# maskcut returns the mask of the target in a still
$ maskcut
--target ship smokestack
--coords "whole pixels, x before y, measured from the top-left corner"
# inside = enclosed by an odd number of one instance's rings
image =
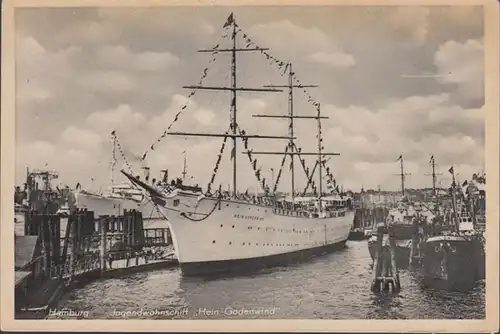
[[[163,182],[166,183],[168,182],[168,169],[163,170],[160,172],[163,172]]]
[[[146,182],[148,182],[150,175],[150,168],[148,167],[143,167],[144,171],[144,177]]]

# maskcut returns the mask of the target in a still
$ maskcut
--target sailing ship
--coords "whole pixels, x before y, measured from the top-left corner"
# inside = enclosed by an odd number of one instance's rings
[[[452,200],[452,210],[449,216],[450,225],[454,227],[453,231],[430,237],[425,241],[424,258],[424,285],[436,288],[456,290],[469,290],[477,281],[485,278],[485,266],[484,237],[479,222],[484,220],[484,188],[476,186],[472,181],[469,187],[465,181],[463,186],[467,187],[465,193],[457,185],[453,166],[448,170],[452,175],[453,179],[450,189]]]
[[[168,219],[177,258],[184,276],[238,273],[305,260],[311,256],[343,248],[353,223],[354,214],[352,200],[340,191],[323,192],[323,168],[327,170],[325,157],[339,154],[323,152],[321,129],[321,120],[328,117],[321,116],[319,103],[316,116],[294,116],[293,105],[293,88],[308,86],[293,83],[292,65],[288,63],[288,85],[276,86],[266,86],[262,88],[245,88],[236,86],[237,72],[236,55],[240,52],[247,52],[268,50],[258,47],[237,48],[236,36],[240,31],[231,13],[225,26],[231,30],[232,47],[226,49],[216,48],[200,52],[228,52],[231,56],[231,87],[185,86],[194,89],[227,90],[231,92],[231,112],[230,131],[220,134],[169,132],[168,135],[219,137],[232,139],[232,186],[231,193],[222,190],[221,186],[212,195],[211,186],[213,179],[204,192],[199,188],[177,187],[170,192],[166,192],[135,177],[129,173],[122,171],[132,182],[146,190],[159,209]],[[288,88],[288,115],[253,115],[257,117],[281,118],[289,120],[289,136],[248,135],[237,123],[237,91],[281,92],[279,88]],[[277,180],[272,191],[259,176],[260,169],[255,174],[265,192],[260,194],[239,193],[237,185],[238,176],[236,151],[238,139],[242,140],[250,161],[254,155],[278,155],[290,158],[291,180],[291,192],[289,196],[276,196]],[[295,142],[293,120],[312,119],[317,121],[318,131],[318,147],[316,152],[302,152]],[[308,178],[306,190],[310,186],[314,170],[318,170],[319,190],[308,195],[305,191],[299,197],[295,190],[294,160],[297,156]],[[248,139],[288,140],[285,152],[254,152],[248,148]],[[308,175],[304,160],[300,157],[308,155],[318,157],[312,174]],[[219,161],[223,151],[223,145],[218,157]]]

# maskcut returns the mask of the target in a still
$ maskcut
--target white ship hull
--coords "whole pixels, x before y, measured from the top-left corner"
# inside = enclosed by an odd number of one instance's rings
[[[163,218],[155,207],[155,206],[152,202],[147,200],[139,201],[130,199],[116,198],[99,195],[80,192],[76,192],[75,195],[75,206],[80,209],[86,209],[94,212],[95,217],[107,215],[113,216],[118,216],[123,214],[124,210],[130,210],[134,209],[143,213],[143,219],[159,219]]]
[[[342,248],[348,238],[354,219],[354,211],[347,211],[342,217],[315,218],[292,216],[274,213],[272,208],[244,201],[222,200],[175,191],[158,207],[168,219],[176,254],[184,275],[212,274],[225,271],[237,271],[260,267],[271,266],[304,259],[306,256]]]

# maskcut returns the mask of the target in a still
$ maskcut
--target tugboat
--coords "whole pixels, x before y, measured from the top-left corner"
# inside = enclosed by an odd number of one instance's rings
[[[473,187],[468,187],[465,195],[457,185],[453,165],[449,170],[453,177],[453,181],[450,190],[452,201],[452,210],[449,216],[449,220],[454,228],[452,232],[446,233],[428,238],[425,244],[424,263],[424,286],[448,290],[466,291],[472,288],[477,281],[485,278],[485,257],[483,232],[477,228],[477,214],[481,212],[477,205],[478,201]]]

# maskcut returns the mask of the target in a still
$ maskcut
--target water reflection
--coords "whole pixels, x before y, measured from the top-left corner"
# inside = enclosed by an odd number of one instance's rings
[[[140,309],[149,310],[168,310],[172,312],[188,307],[188,314],[178,315],[156,315],[154,319],[190,319],[196,317],[202,319],[248,319],[255,318],[280,319],[431,319],[484,318],[484,283],[468,294],[448,293],[421,289],[418,274],[400,271],[402,290],[398,295],[386,294],[375,295],[370,291],[371,277],[371,259],[365,242],[355,242],[342,251],[316,258],[309,262],[298,265],[263,270],[258,273],[235,276],[223,276],[206,279],[182,277],[178,268],[142,273],[125,278],[104,280],[92,283],[67,295],[59,306],[91,311],[90,318],[114,318],[109,314],[113,310],[123,311]],[[254,314],[226,314],[226,308],[257,310],[275,308],[275,313],[258,316]]]

